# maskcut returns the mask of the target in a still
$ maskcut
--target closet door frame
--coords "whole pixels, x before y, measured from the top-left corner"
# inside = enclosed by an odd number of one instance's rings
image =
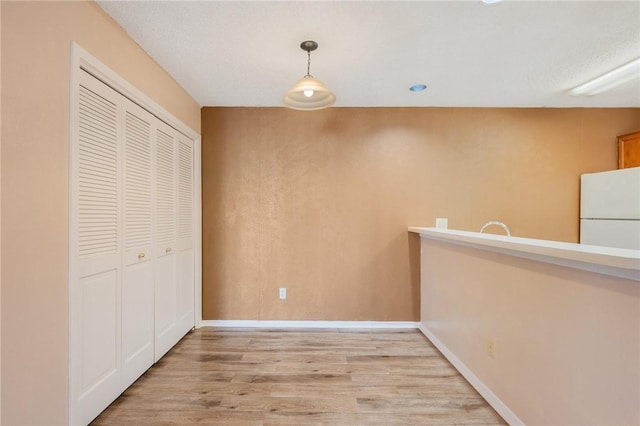
[[[199,328],[202,324],[202,242],[201,213],[202,209],[201,192],[201,136],[196,132],[146,95],[124,79],[76,43],[71,41],[70,49],[71,53],[70,74],[69,170],[69,263],[68,267],[69,337],[69,378],[75,367],[71,353],[74,344],[72,330],[73,325],[71,321],[76,315],[74,311],[74,301],[76,296],[74,286],[79,273],[75,258],[77,237],[75,228],[78,218],[75,211],[72,199],[73,183],[76,178],[71,167],[73,157],[74,147],[78,138],[78,133],[75,125],[78,121],[78,115],[75,107],[78,103],[79,96],[80,76],[84,70],[160,119],[193,141],[194,160],[193,169],[193,184],[194,269],[194,301],[195,327]],[[69,412],[71,421],[77,411],[71,393],[73,384],[69,381]]]

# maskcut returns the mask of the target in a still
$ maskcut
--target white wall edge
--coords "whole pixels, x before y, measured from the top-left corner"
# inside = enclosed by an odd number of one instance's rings
[[[202,190],[201,150],[202,141],[199,135],[194,141],[194,153],[195,157],[194,166],[194,225],[194,273],[195,285],[194,304],[195,328],[202,327]]]
[[[228,327],[251,328],[317,328],[354,329],[418,329],[420,324],[418,322],[402,321],[324,321],[320,320],[306,321],[274,320],[203,320],[200,326],[207,327]]]
[[[77,177],[74,172],[72,165],[75,161],[75,145],[78,133],[75,124],[78,120],[75,106],[78,102],[79,94],[79,79],[81,55],[80,48],[76,43],[72,42],[70,46],[69,115],[68,188],[69,193],[67,202],[68,208],[68,258],[67,303],[68,309],[67,313],[68,329],[67,363],[68,369],[67,377],[68,393],[68,418],[69,424],[78,423],[76,397],[77,391],[72,375],[76,368],[75,365],[76,361],[73,352],[76,338],[73,330],[74,318],[76,314],[73,301],[76,297],[73,284],[76,279],[76,266],[73,254],[77,251],[76,243],[77,237],[74,225],[77,220],[72,200],[75,195]]]
[[[640,282],[640,250],[636,250],[608,247],[517,237],[447,229],[408,227],[409,232],[418,233],[421,237],[498,253],[571,268],[628,279]]]
[[[475,389],[504,420],[511,426],[524,425],[524,422],[518,418],[516,414],[487,386],[459,359],[426,327],[418,322],[418,328],[425,336],[442,354]]]

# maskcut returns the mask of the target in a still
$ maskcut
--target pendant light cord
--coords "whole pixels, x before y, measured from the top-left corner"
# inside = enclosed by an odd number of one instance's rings
[[[307,68],[307,77],[313,77],[310,74],[310,52],[311,51],[307,50],[308,57]]]

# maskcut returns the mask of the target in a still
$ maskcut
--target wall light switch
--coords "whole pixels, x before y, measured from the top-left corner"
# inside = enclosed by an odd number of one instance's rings
[[[443,229],[447,229],[448,225],[448,219],[446,218],[436,218],[436,224],[435,222],[436,228]]]
[[[286,299],[286,288],[279,288],[279,298],[282,299]]]

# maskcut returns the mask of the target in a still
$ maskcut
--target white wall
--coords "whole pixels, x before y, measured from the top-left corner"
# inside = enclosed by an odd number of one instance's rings
[[[538,262],[422,238],[421,246],[422,326],[427,328],[527,425],[640,425],[640,283],[633,281]],[[488,357],[487,344],[490,338],[495,342],[495,358]]]

